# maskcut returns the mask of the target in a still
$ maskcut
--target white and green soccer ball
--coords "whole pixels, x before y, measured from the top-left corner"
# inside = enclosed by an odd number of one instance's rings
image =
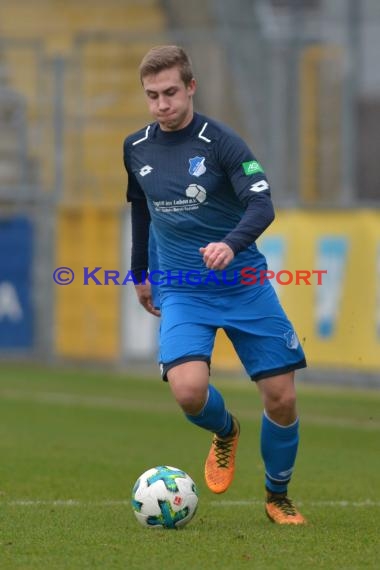
[[[198,492],[195,484],[191,477],[184,471],[171,466],[157,466],[146,471],[140,476],[133,487],[132,496],[132,505],[136,518],[144,527],[151,528],[177,529],[185,526],[194,517],[198,503]]]

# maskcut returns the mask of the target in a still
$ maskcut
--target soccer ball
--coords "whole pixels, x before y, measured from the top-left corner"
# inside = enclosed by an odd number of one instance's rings
[[[133,487],[132,496],[132,507],[137,519],[144,527],[151,528],[177,529],[186,525],[193,517],[196,511],[198,502],[198,493],[195,483],[186,472],[171,466],[157,466],[146,471],[140,476]]]
[[[207,195],[206,190],[201,186],[197,184],[191,184],[187,187],[186,192],[186,196],[189,198],[195,198],[199,203],[203,203],[206,199]]]

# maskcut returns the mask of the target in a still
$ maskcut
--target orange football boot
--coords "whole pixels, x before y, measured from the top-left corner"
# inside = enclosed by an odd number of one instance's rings
[[[234,476],[235,466],[235,460],[240,430],[240,424],[236,418],[232,416],[233,426],[231,435],[222,438],[215,434],[212,443],[205,465],[205,478],[208,488],[215,493],[222,493],[226,491],[231,484]]]
[[[274,493],[267,491],[267,494],[265,508],[268,518],[274,523],[286,525],[299,525],[306,524],[306,520],[295,507],[291,499],[288,498],[286,494]]]

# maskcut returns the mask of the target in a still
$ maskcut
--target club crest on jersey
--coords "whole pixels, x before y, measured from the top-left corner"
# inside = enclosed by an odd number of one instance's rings
[[[205,160],[205,157],[195,156],[197,157],[190,158],[189,161],[189,173],[194,176],[199,177],[206,172],[206,168],[204,164]]]

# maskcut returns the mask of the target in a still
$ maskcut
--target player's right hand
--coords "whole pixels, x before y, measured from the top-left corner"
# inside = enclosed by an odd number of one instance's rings
[[[222,270],[226,268],[234,258],[234,253],[230,246],[223,242],[211,242],[205,247],[199,248],[199,253],[203,256],[203,260],[207,268],[213,270]]]
[[[139,302],[149,313],[157,317],[161,316],[160,310],[156,309],[153,304],[151,289],[151,285],[148,281],[141,284],[135,284],[135,288]]]

